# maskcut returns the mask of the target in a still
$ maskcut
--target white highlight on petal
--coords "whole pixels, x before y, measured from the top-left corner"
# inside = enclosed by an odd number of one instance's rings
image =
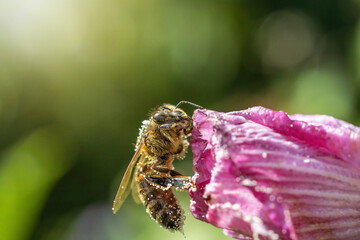
[[[237,216],[245,222],[249,223],[251,229],[253,234],[252,237],[255,240],[259,240],[263,237],[270,240],[279,240],[279,235],[265,226],[261,218],[254,216],[248,215],[241,211],[241,206],[238,204],[233,204],[230,202],[224,202],[226,203],[222,203],[210,204],[209,207],[211,210],[219,211],[223,211],[222,215],[223,213],[227,211],[237,211]]]
[[[241,185],[248,186],[256,186],[257,184],[258,183],[254,180],[248,179],[244,179],[241,183],[243,184]]]

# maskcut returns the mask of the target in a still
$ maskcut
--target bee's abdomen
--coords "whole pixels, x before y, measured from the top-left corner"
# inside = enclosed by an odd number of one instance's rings
[[[171,231],[182,231],[182,229],[185,218],[183,209],[180,206],[177,199],[171,189],[165,190],[156,187],[149,184],[148,181],[143,178],[141,178],[139,182],[139,194],[142,201],[151,217],[158,223],[165,228]]]

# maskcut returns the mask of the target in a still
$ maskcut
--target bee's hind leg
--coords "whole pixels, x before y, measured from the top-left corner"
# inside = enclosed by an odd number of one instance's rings
[[[175,187],[179,190],[187,190],[194,186],[194,185],[190,177],[185,176],[177,171],[173,170],[170,169],[165,167],[155,166],[152,168],[147,168],[150,166],[145,166],[147,167],[143,167],[140,171],[140,174],[144,176],[144,177],[151,185],[159,187],[164,189],[165,190],[169,189],[171,187]]]
[[[170,173],[171,176],[173,181],[173,186],[180,190],[186,190],[190,189],[190,188],[195,186],[191,178],[191,177],[184,176],[184,175],[177,171],[173,170],[171,170]]]
[[[151,164],[145,164],[145,165],[141,167],[140,172],[141,178],[143,178],[151,185],[155,187],[158,187],[164,190],[166,190],[173,186],[172,181],[173,180],[169,176],[170,169],[169,169],[165,167],[160,167],[156,168],[156,166],[152,166]]]

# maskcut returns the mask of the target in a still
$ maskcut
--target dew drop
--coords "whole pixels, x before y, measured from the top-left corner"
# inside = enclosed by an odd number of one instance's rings
[[[256,186],[257,184],[258,183],[254,180],[249,179],[245,179],[242,181],[242,185],[247,186]]]
[[[269,197],[270,201],[273,201],[277,198],[273,195],[270,195]]]
[[[252,216],[246,215],[243,217],[243,220],[246,222],[250,222],[252,218],[250,217]]]
[[[232,209],[235,210],[240,210],[240,204],[233,204]]]

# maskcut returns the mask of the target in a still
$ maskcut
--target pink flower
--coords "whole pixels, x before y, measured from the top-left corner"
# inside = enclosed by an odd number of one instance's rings
[[[288,115],[283,112],[275,111],[261,107],[254,107],[243,111],[224,113],[207,110],[196,110],[193,117],[194,125],[191,142],[193,152],[196,189],[189,190],[192,198],[191,211],[196,218],[223,229],[226,235],[239,239],[284,239],[299,240],[344,239],[349,240],[360,239],[360,128],[329,116],[317,115]]]

